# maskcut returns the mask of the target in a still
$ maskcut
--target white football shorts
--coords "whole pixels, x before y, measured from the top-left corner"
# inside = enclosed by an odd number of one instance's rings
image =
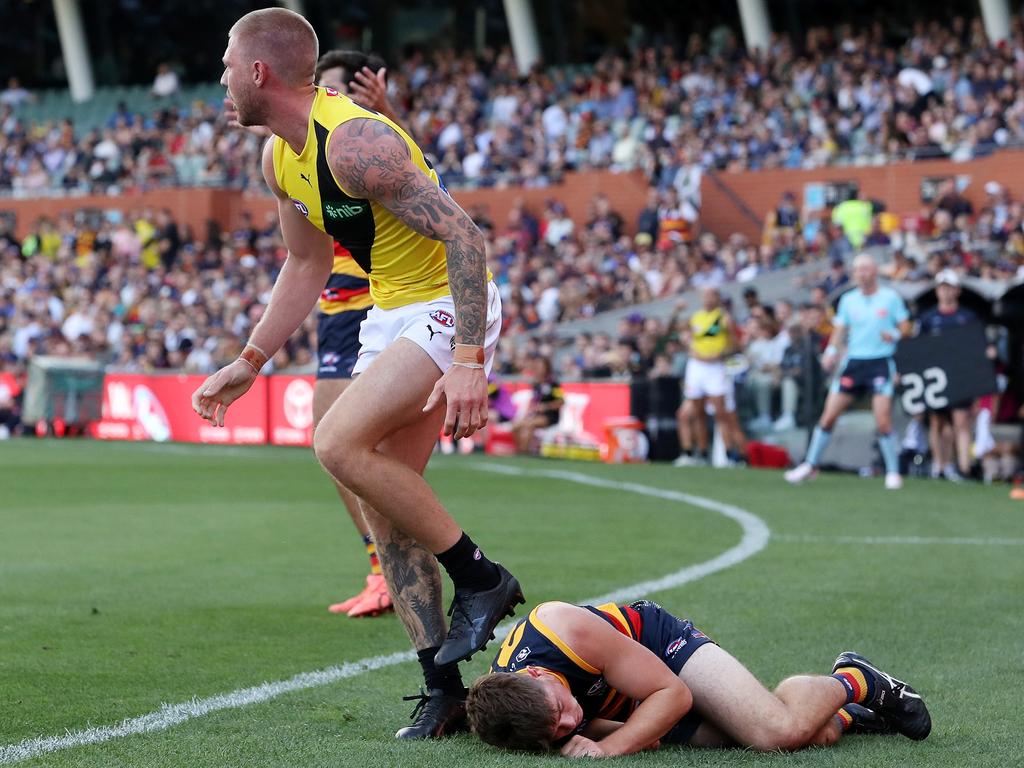
[[[436,364],[442,373],[446,372],[453,362],[456,320],[454,303],[450,294],[427,302],[418,302],[391,309],[371,308],[360,326],[359,338],[360,350],[352,375],[362,374],[384,349],[398,338],[408,339],[424,350]],[[491,280],[487,287],[487,302],[484,347],[486,373],[490,373],[501,329],[501,301],[497,287]]]

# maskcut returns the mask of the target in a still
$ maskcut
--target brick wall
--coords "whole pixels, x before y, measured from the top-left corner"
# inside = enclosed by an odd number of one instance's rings
[[[265,215],[276,210],[276,202],[268,195],[248,195],[232,190],[196,188],[192,189],[160,189],[139,193],[129,193],[115,197],[103,196],[0,200],[0,211],[12,211],[16,216],[16,234],[23,237],[41,215],[53,217],[62,212],[93,208],[120,210],[126,214],[145,208],[168,208],[179,222],[189,224],[202,236],[208,219],[214,219],[227,228],[237,226],[244,210],[253,213],[258,224]],[[638,215],[645,202],[646,184],[641,173],[615,174],[607,172],[570,174],[563,184],[541,188],[519,188],[454,191],[454,197],[467,210],[478,205],[483,207],[499,230],[504,226],[509,210],[517,199],[522,199],[529,209],[539,215],[546,199],[555,198],[563,202],[574,220],[585,221],[587,204],[597,192],[602,191],[608,196],[614,208],[622,214],[630,232],[634,229]]]
[[[985,200],[984,183],[993,179],[1006,187],[1018,198],[1024,196],[1024,151],[1007,150],[986,158],[959,163],[943,160],[898,163],[879,167],[835,167],[812,170],[773,170],[718,174],[717,178],[725,186],[756,215],[756,221],[751,221],[738,204],[709,177],[702,182],[702,227],[720,236],[741,232],[753,238],[759,237],[765,214],[777,205],[783,192],[791,189],[802,202],[804,186],[809,183],[828,181],[857,181],[860,186],[860,197],[884,201],[889,211],[898,214],[907,214],[919,210],[922,205],[920,194],[922,179],[952,176],[968,177],[969,183],[964,194],[978,208]]]

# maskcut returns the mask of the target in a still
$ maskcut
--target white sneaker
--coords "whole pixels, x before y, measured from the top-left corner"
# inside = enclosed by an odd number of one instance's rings
[[[817,469],[808,463],[804,462],[784,474],[784,478],[788,483],[796,485],[815,478],[818,473]]]
[[[698,465],[698,460],[694,457],[688,454],[682,453],[673,462],[673,467],[690,467]]]
[[[888,490],[898,490],[902,488],[903,484],[902,476],[898,473],[886,473],[885,478],[885,488]]]
[[[772,426],[774,431],[787,431],[795,428],[796,424],[793,415],[789,414],[783,414],[780,418],[775,421]]]
[[[748,430],[756,432],[765,432],[771,430],[773,425],[772,421],[768,415],[761,415],[750,421],[748,425]]]
[[[942,473],[943,477],[948,481],[955,483],[961,483],[965,480],[959,473],[954,465],[950,464],[943,468]]]

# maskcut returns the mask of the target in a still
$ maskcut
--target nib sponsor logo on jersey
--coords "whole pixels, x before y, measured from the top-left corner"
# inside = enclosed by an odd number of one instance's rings
[[[331,219],[348,219],[362,214],[366,209],[366,204],[361,203],[345,204],[323,203],[324,216]]]

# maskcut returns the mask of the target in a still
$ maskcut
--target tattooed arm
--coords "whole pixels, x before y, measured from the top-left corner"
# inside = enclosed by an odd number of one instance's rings
[[[337,180],[350,195],[379,202],[410,228],[423,236],[443,242],[446,246],[448,278],[456,316],[456,343],[482,349],[485,335],[487,290],[484,241],[482,235],[469,216],[412,161],[407,145],[389,126],[378,120],[357,118],[347,122],[334,131],[328,151],[329,164]],[[444,396],[448,399],[444,433],[459,438],[468,436],[487,423],[486,378],[482,370],[453,366],[440,379],[425,408],[431,410]]]

